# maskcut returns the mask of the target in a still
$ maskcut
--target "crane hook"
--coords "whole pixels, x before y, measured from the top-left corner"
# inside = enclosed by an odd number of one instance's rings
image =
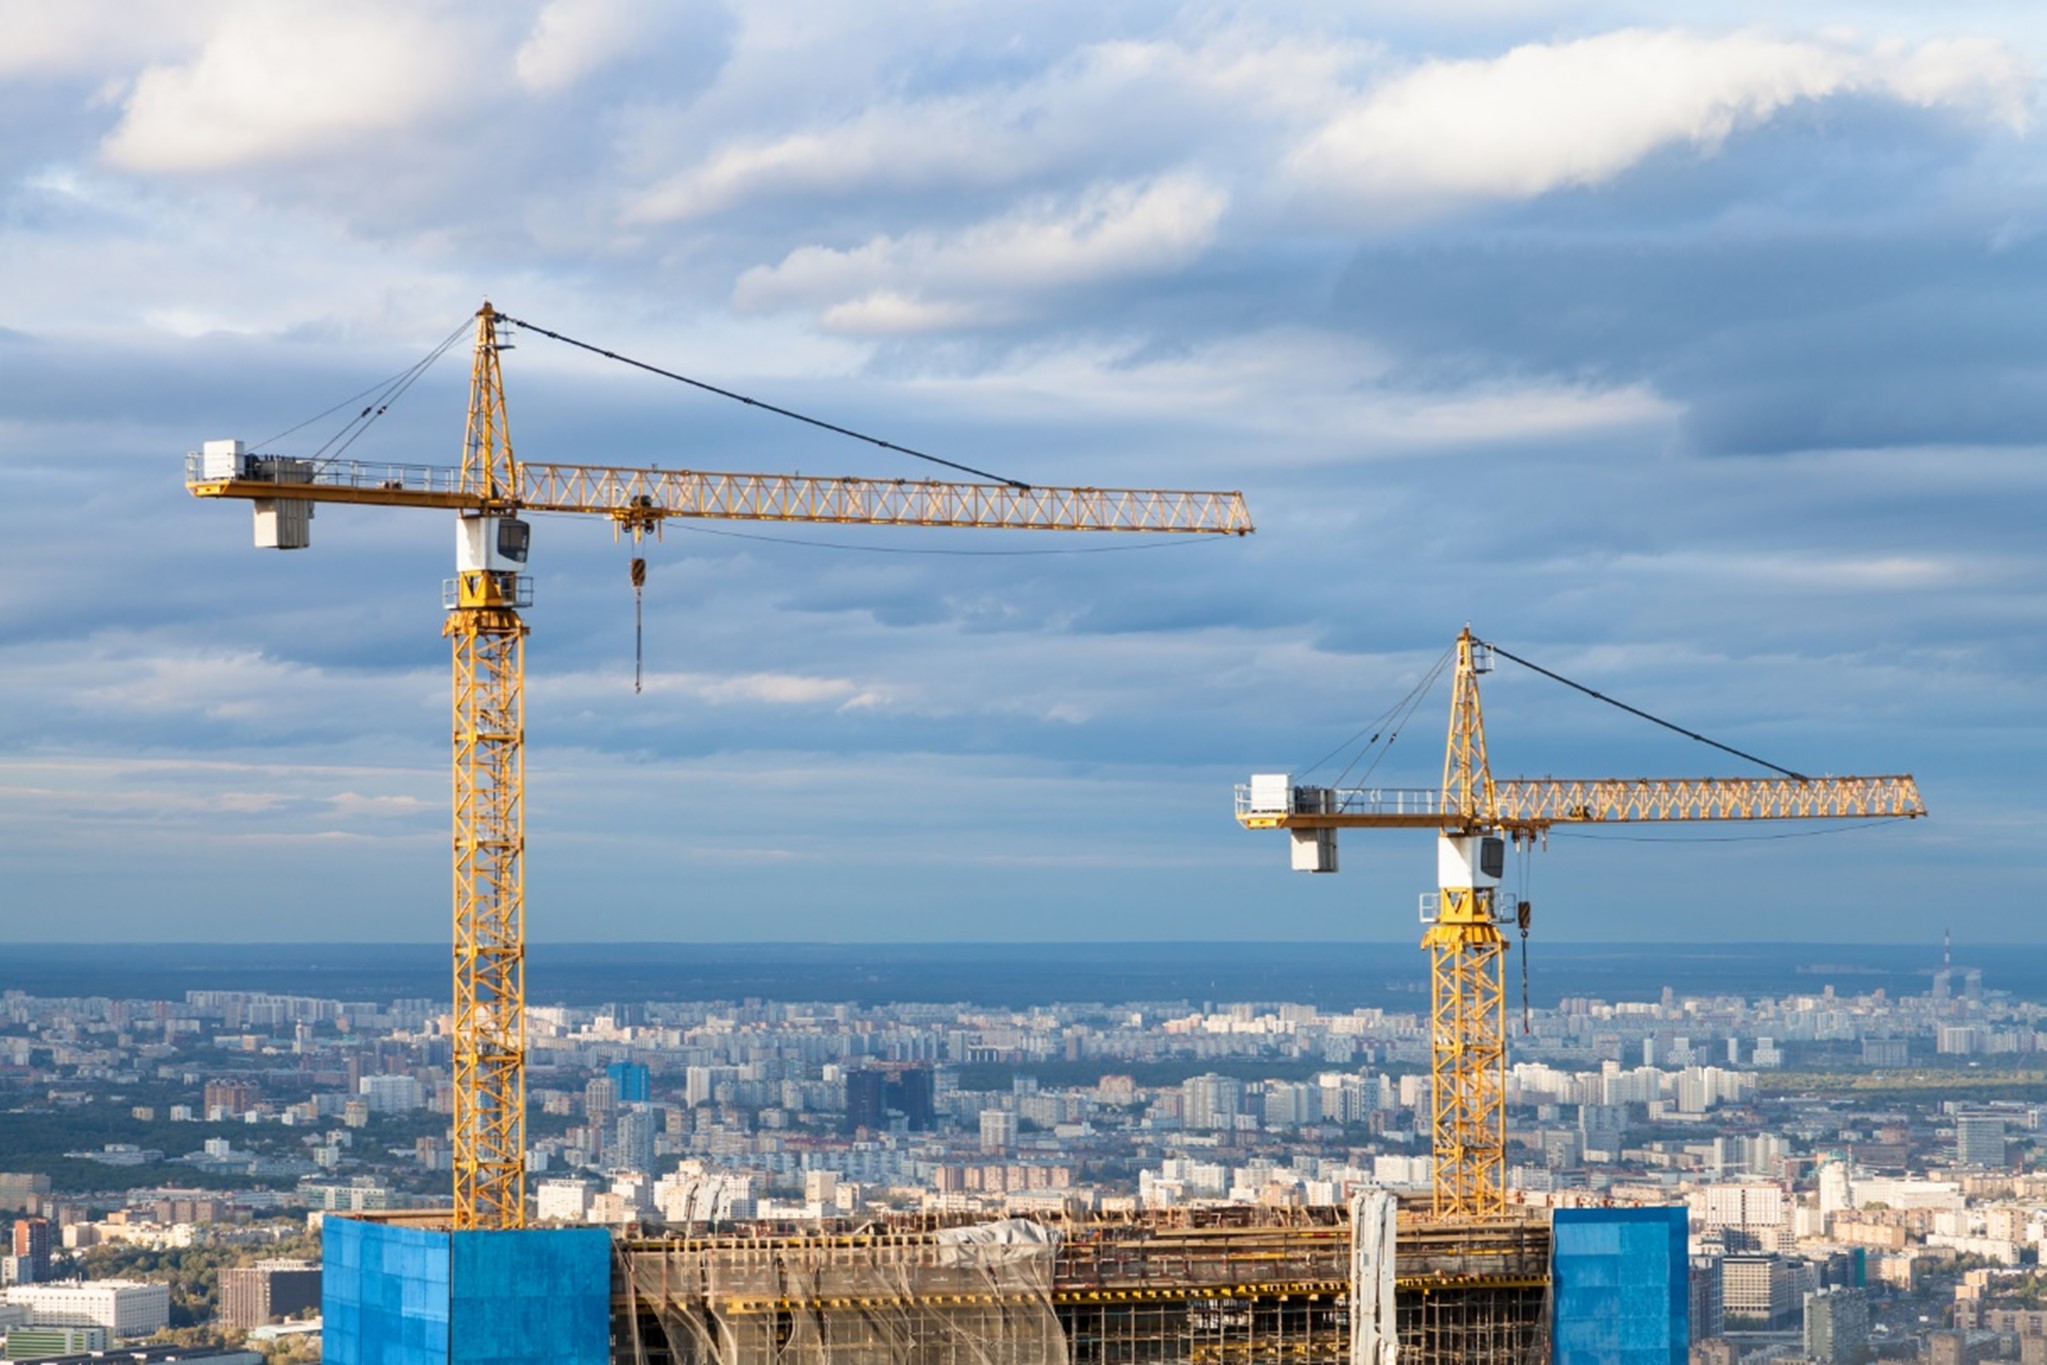
[[[635,606],[635,693],[640,694],[643,684],[643,631],[642,596],[646,575],[646,559],[635,556],[630,563],[630,577],[634,592]]]
[[[1532,1033],[1527,956],[1527,942],[1532,921],[1532,908],[1530,900],[1520,899],[1516,907],[1516,918],[1521,938],[1521,981],[1523,1000],[1523,1035]]]

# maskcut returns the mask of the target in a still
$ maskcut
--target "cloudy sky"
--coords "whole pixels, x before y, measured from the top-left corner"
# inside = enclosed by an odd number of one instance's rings
[[[1304,770],[1406,695],[1467,623],[1521,656],[1800,772],[1917,774],[1935,818],[1814,837],[1803,827],[1644,828],[1555,840],[1531,873],[1539,930],[1563,939],[2043,940],[2031,893],[2043,882],[2047,360],[2047,15],[2024,3],[1091,3],[137,0],[0,0],[0,939],[415,939],[446,933],[448,667],[438,594],[454,538],[440,513],[327,508],[301,554],[251,549],[247,509],[187,497],[181,457],[207,438],[268,439],[412,364],[489,299],[512,315],[908,445],[1036,483],[1243,489],[1259,533],[1226,542],[675,523],[649,556],[646,692],[633,694],[629,550],[576,518],[537,525],[529,698],[530,933],[534,939],[1409,938],[1434,865],[1426,835],[1348,835],[1339,877],[1289,874],[1282,839],[1236,828],[1230,788],[1254,770]],[[917,478],[929,469],[527,337],[505,360],[514,440],[529,459]],[[1758,772],[1505,665],[1485,682],[1495,768],[1501,775],[1749,775]],[[413,464],[458,462],[467,360],[458,346],[350,452]],[[1374,780],[1425,786],[1439,778],[1445,693],[1402,729]],[[310,451],[332,420],[263,447]]]

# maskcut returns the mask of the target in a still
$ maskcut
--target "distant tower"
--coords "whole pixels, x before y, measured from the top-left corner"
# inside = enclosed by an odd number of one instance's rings
[[[27,1262],[27,1282],[42,1282],[50,1279],[53,1240],[51,1224],[45,1219],[40,1217],[16,1219],[13,1228],[12,1255]]]
[[[616,1125],[613,1165],[639,1172],[650,1177],[656,1175],[655,1137],[659,1120],[648,1105],[636,1105],[618,1114]]]
[[[620,1104],[645,1103],[651,1101],[650,1070],[646,1065],[627,1061],[611,1062],[606,1068],[606,1078],[612,1083],[615,1101]]]
[[[843,1132],[850,1135],[862,1130],[879,1131],[886,1127],[886,1099],[887,1077],[877,1069],[862,1069],[847,1072],[845,1076],[845,1115]]]
[[[1943,970],[1951,970],[1952,965],[1951,956],[1951,929],[1943,928]]]

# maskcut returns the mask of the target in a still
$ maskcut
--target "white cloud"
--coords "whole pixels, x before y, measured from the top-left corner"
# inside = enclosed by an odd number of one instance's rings
[[[551,0],[536,18],[531,32],[514,56],[514,69],[521,84],[531,91],[550,92],[568,88],[587,76],[636,50],[646,39],[649,27],[659,19],[661,9],[647,0]]]
[[[1689,581],[1741,579],[1783,590],[1888,593],[1931,590],[1984,581],[1997,575],[2000,567],[1979,557],[1896,554],[1677,554],[1624,556],[1615,562],[1615,569],[1628,573],[1660,573]]]
[[[472,97],[477,77],[477,34],[424,8],[387,2],[342,5],[268,4],[233,8],[209,35],[201,51],[187,63],[152,65],[136,78],[120,123],[102,145],[107,162],[122,169],[150,172],[205,171],[286,161],[401,133],[429,115],[459,106]]]
[[[1142,185],[1124,184],[1094,188],[1069,204],[1040,199],[950,237],[928,232],[877,238],[850,250],[808,245],[791,253],[777,266],[752,268],[741,276],[733,293],[736,307],[750,312],[814,307],[824,325],[851,331],[894,331],[1004,320],[1024,314],[1042,291],[1171,273],[1196,259],[1212,244],[1229,195],[1198,177],[1172,174]]]
[[[1494,59],[1428,62],[1377,87],[1327,123],[1294,153],[1289,169],[1311,196],[1357,210],[1462,198],[1528,198],[1564,187],[1603,184],[1664,146],[1687,145],[1710,152],[1736,129],[1761,122],[1796,102],[1852,92],[1874,93],[1921,105],[1989,106],[2008,122],[2022,117],[2024,74],[2003,45],[1969,40],[1867,49],[1813,41],[1790,41],[1748,31],[1710,38],[1686,32],[1627,29],[1577,41],[1519,46]]]
[[[1881,46],[1877,52],[1880,84],[1895,97],[1920,106],[1949,105],[1974,107],[2019,132],[2029,124],[2029,104],[2034,83],[2012,51],[2002,43],[1980,37],[1929,41],[1913,49],[1897,43]]]
[[[1101,167],[1199,157],[1217,163],[1237,140],[1262,142],[1270,125],[1292,126],[1314,119],[1342,94],[1345,74],[1378,51],[1374,45],[1354,40],[1313,41],[1232,26],[1195,45],[1176,40],[1116,40],[1085,45],[1028,80],[907,99],[885,99],[856,112],[770,135],[727,140],[697,163],[659,179],[627,206],[628,221],[646,224],[700,219],[767,198],[812,196],[839,198],[880,191],[984,188],[1027,183],[1089,164]]]
[[[888,687],[862,684],[847,678],[764,671],[735,674],[719,674],[656,670],[646,675],[643,686],[646,694],[674,696],[687,704],[740,705],[825,708],[847,711],[890,705],[898,699]],[[528,684],[550,707],[594,700],[613,702],[619,696],[620,680],[615,673],[582,672],[537,678]]]
[[[710,677],[687,675],[674,678],[655,677],[652,684],[656,691],[676,687],[713,704],[744,703],[791,706],[831,705],[839,709],[860,709],[886,703],[886,692],[862,687],[848,679],[769,673],[757,673],[733,677]]]
[[[205,0],[41,0],[0,0],[0,77],[32,79],[98,75],[118,70],[127,63],[169,55],[198,41],[222,6]]]

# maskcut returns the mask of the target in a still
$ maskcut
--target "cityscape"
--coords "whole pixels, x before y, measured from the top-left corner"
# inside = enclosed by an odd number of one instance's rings
[[[705,1235],[746,1225],[817,1229],[902,1218],[1087,1220],[1241,1206],[1271,1215],[1346,1204],[1369,1189],[1425,1200],[1431,1181],[1427,1023],[1420,1009],[1179,999],[999,1006],[746,999],[530,1006],[530,1175],[535,1224]],[[2047,1179],[2037,1167],[2047,1005],[1998,988],[1996,968],[1933,966],[1919,994],[1857,988],[1858,968],[1816,964],[1810,988],[1783,995],[1647,993],[1646,998],[1566,996],[1517,1017],[1506,1078],[1509,1198],[1524,1208],[1680,1207],[1687,1211],[1688,1346],[1699,1363],[2032,1360],[2047,1320],[2037,1262],[2047,1234]],[[40,996],[9,989],[0,1004],[0,1091],[12,1169],[0,1175],[0,1201],[15,1221],[1,1321],[20,1343],[90,1350],[135,1340],[252,1342],[273,1358],[296,1359],[320,1313],[318,1233],[325,1216],[446,1209],[452,1084],[448,1008],[428,998],[336,999],[248,990],[194,989],[167,1000]]]
[[[0,0],[0,1365],[2047,1365],[2047,936],[2028,899],[2047,873],[2047,125],[2047,7],[1833,0],[1033,0]]]

